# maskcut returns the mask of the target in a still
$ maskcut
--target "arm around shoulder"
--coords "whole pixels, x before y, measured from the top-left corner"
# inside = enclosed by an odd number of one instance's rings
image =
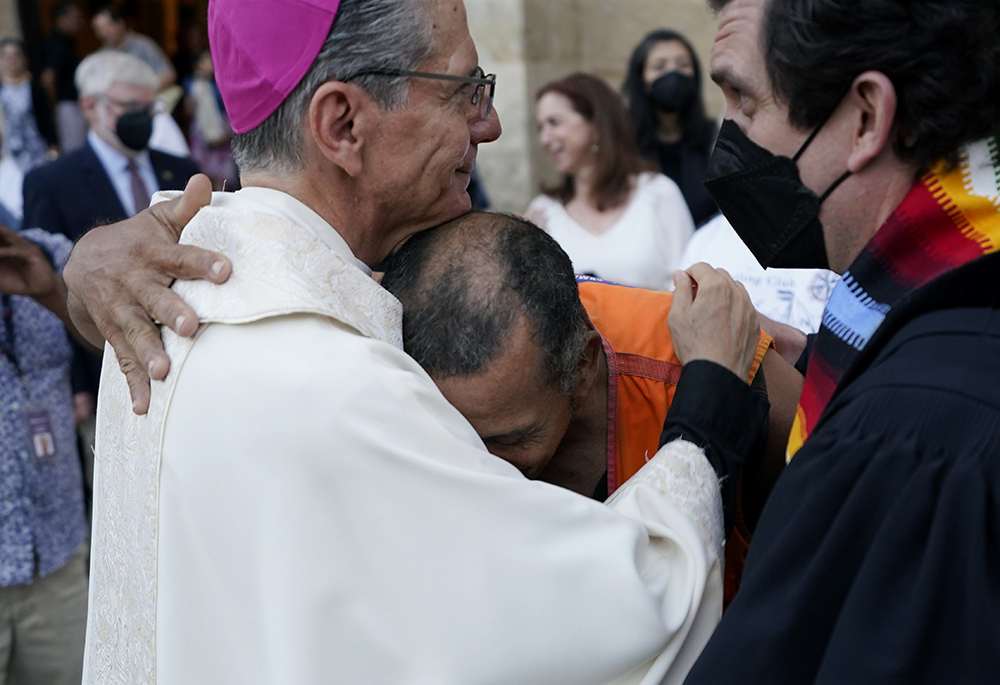
[[[363,682],[400,682],[410,675],[450,677],[459,682],[605,682],[632,672],[634,682],[659,682],[664,674],[690,665],[685,655],[702,647],[722,608],[715,545],[704,540],[695,521],[671,494],[638,482],[613,505],[616,511],[548,484],[526,480],[515,468],[487,453],[471,427],[408,356],[388,344],[361,337],[345,326],[305,316],[249,325],[258,329],[213,325],[204,330],[183,369],[195,379],[201,368],[231,368],[230,381],[185,388],[179,380],[169,420],[213,426],[188,446],[224,458],[217,468],[245,492],[229,495],[226,507],[243,501],[247,510],[227,513],[225,521],[270,519],[269,531],[325,531],[301,546],[287,564],[244,556],[273,546],[262,529],[222,527],[208,545],[238,546],[243,564],[271,563],[275,587],[291,588],[288,605],[316,607],[294,629],[323,652],[315,658]],[[204,469],[207,462],[171,440],[168,427],[163,464],[180,457],[188,468]],[[317,599],[349,592],[353,600],[334,611]],[[220,355],[199,358],[198,347],[215,339]],[[393,659],[370,658],[387,643],[399,646]],[[257,483],[267,483],[270,495],[263,501],[253,496]],[[212,532],[214,523],[199,516],[199,536]],[[248,364],[261,372],[245,376],[238,371]],[[711,469],[701,468],[701,480],[711,481]]]

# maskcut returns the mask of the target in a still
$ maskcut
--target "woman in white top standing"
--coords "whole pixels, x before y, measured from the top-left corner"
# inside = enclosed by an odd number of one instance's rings
[[[563,182],[553,187],[542,186],[543,194],[533,199],[525,215],[553,236],[569,255],[577,272],[616,282],[656,290],[669,289],[672,274],[695,227],[678,185],[665,176],[655,172],[639,153],[629,115],[617,94],[602,79],[580,72],[543,86],[536,99],[540,142],[563,177]]]

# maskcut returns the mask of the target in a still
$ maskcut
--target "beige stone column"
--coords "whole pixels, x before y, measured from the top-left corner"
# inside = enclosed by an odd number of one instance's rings
[[[497,105],[504,131],[500,140],[480,148],[478,170],[495,209],[520,212],[537,192],[540,179],[554,177],[554,172],[537,144],[534,108],[534,95],[543,84],[578,70],[603,76],[614,89],[619,90],[632,49],[648,32],[657,28],[674,28],[692,40],[705,71],[716,24],[704,0],[465,0],[472,34],[477,44],[483,68],[498,75]],[[721,92],[705,76],[705,99],[710,114],[714,116],[722,110]]]
[[[21,37],[21,30],[18,13],[14,0],[0,0],[0,38],[9,37]]]

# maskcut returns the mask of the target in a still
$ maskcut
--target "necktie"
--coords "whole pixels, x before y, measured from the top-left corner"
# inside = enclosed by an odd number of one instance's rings
[[[131,188],[135,209],[135,214],[148,207],[150,198],[148,190],[140,175],[135,161],[130,159],[128,162],[127,167],[130,177]]]

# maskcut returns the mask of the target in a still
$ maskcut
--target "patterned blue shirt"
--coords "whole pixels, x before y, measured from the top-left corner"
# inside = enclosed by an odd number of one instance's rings
[[[13,349],[21,374],[6,355],[0,355],[0,545],[0,586],[29,584],[38,576],[48,575],[63,566],[86,538],[88,533],[83,500],[83,480],[77,448],[69,376],[72,351],[64,326],[56,316],[32,299],[10,296],[14,344]],[[57,453],[54,459],[39,462],[29,453],[27,428],[24,410],[26,405],[45,407],[51,415]],[[21,234],[46,249],[59,269],[65,264],[72,246],[64,236],[50,234],[40,229],[31,229]],[[8,326],[0,325],[3,348],[10,347]]]

